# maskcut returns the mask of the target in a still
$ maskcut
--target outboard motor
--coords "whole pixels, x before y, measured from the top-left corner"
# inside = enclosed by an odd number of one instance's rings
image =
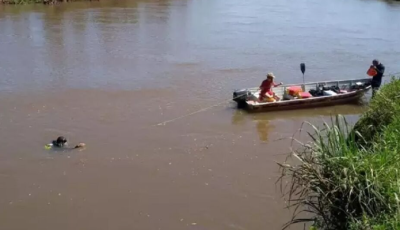
[[[241,89],[239,90],[235,90],[233,94],[233,100],[238,103],[238,107],[244,107],[246,105],[246,101],[247,99],[251,94],[251,92],[246,89]]]
[[[237,101],[242,100],[246,100],[248,96],[252,95],[251,94],[250,91],[249,91],[246,89],[241,89],[239,90],[235,90],[233,94],[233,100]]]

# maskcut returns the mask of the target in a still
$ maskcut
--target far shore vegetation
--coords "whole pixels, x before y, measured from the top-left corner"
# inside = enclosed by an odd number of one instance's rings
[[[54,4],[64,2],[69,2],[86,1],[100,1],[98,0],[0,0],[0,3],[5,4],[17,5],[22,4]]]
[[[288,200],[289,206],[294,212],[293,218],[289,220],[285,227],[300,223],[308,223],[309,229],[320,230],[346,229],[355,230],[400,230],[400,88],[400,79],[392,78],[391,82],[383,86],[376,96],[371,100],[369,107],[354,126],[350,126],[343,117],[338,116],[332,119],[332,123],[326,124],[322,129],[312,126],[314,131],[308,134],[313,138],[309,144],[303,144],[301,150],[293,152],[286,162],[278,164],[283,174],[278,184],[282,186],[282,192]]]

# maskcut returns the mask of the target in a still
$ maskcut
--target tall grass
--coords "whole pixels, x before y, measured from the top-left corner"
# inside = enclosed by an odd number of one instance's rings
[[[354,131],[358,132],[366,139],[357,138],[357,142],[365,147],[369,147],[377,141],[379,142],[380,135],[386,126],[387,126],[392,122],[395,117],[400,115],[400,80],[393,77],[391,82],[383,87],[382,88],[371,102],[368,110],[364,113],[359,121],[354,127]]]
[[[384,87],[371,103],[370,108],[362,117],[352,131],[344,118],[339,116],[332,119],[331,124],[325,123],[322,129],[312,126],[313,132],[309,134],[312,140],[311,144],[304,144],[301,149],[292,153],[291,159],[279,164],[282,174],[279,180],[283,194],[288,198],[289,207],[294,209],[293,217],[283,228],[298,223],[309,222],[317,229],[400,229],[400,210],[399,206],[400,198],[400,118],[396,112],[400,110],[400,98],[395,99],[400,89],[400,80],[392,80],[392,82]]]

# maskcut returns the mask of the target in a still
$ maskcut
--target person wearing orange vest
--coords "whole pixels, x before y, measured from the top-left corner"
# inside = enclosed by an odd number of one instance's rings
[[[376,59],[374,59],[370,68],[372,68],[376,70],[376,74],[372,77],[371,85],[373,92],[372,98],[373,97],[374,97],[377,90],[379,90],[380,87],[382,82],[382,78],[385,70],[385,66]]]

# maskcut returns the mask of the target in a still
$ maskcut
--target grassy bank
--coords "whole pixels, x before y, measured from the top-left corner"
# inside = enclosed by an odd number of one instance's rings
[[[279,164],[282,171],[281,183],[283,192],[289,200],[289,205],[294,211],[293,219],[289,221],[287,226],[301,222],[308,222],[313,225],[312,229],[400,229],[400,95],[400,80],[393,79],[389,84],[385,85],[371,102],[369,107],[352,130],[342,117],[336,117],[330,125],[326,124],[322,130],[313,127],[315,132],[311,134],[312,142],[306,145],[299,151],[292,153],[291,163],[286,163]]]

